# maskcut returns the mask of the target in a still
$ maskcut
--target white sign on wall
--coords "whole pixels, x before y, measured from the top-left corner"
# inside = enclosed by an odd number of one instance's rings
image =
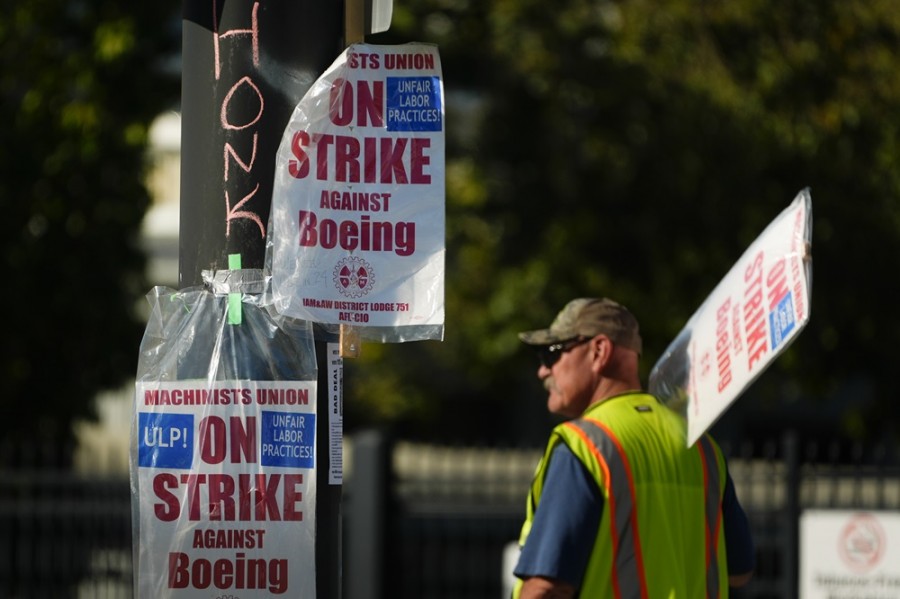
[[[800,517],[800,595],[802,599],[897,599],[900,595],[900,512],[878,511],[807,510]]]

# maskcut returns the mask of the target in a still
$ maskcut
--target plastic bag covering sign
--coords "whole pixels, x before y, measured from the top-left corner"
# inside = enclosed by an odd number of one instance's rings
[[[211,386],[205,380],[136,384],[134,436],[137,448],[138,516],[141,542],[137,550],[136,586],[139,598],[209,598],[213,597],[268,598],[275,596],[313,598],[315,594],[315,478],[316,382],[305,381],[283,382],[218,381]]]
[[[287,126],[278,151],[268,247],[271,257],[273,293],[279,313],[316,322],[364,327],[401,327],[409,325],[437,325],[440,338],[444,314],[444,102],[439,55],[435,46],[424,44],[381,46],[358,44],[350,46],[310,89],[297,106]]]
[[[651,372],[650,390],[676,409],[683,410],[687,419],[689,445],[693,444],[733,402],[799,334],[809,320],[811,261],[809,251],[811,219],[811,198],[805,189],[765,230],[745,252],[692,317]]]

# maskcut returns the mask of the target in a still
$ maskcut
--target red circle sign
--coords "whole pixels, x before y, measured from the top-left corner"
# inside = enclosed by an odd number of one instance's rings
[[[878,519],[870,514],[859,514],[850,519],[844,528],[839,539],[838,546],[840,555],[845,564],[853,571],[857,573],[864,573],[875,567],[884,555],[886,540],[885,532]]]

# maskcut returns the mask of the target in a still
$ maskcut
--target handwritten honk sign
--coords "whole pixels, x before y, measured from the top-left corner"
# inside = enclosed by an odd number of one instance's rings
[[[424,338],[438,337],[443,324],[445,231],[444,200],[444,98],[439,55],[435,46],[424,44],[385,46],[358,44],[350,46],[310,89],[297,106],[284,133],[277,156],[269,238],[273,293],[279,312],[305,320],[358,327],[432,327]]]

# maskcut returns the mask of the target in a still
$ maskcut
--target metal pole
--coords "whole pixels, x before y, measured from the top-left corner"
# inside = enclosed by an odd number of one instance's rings
[[[386,540],[385,519],[389,498],[388,487],[391,476],[391,442],[383,433],[373,430],[355,434],[353,453],[353,477],[348,483],[347,521],[353,532],[347,541],[347,599],[381,599],[384,595],[384,581]]]
[[[182,151],[179,285],[183,287],[200,284],[202,269],[227,269],[227,255],[241,253],[243,268],[262,268],[265,250],[265,237],[272,195],[276,153],[284,129],[298,101],[342,49],[343,15],[341,2],[306,0],[271,2],[244,0],[183,0]]]
[[[201,284],[203,270],[227,270],[229,254],[239,254],[244,269],[263,268],[277,149],[284,129],[298,101],[343,49],[343,5],[338,1],[293,0],[287,3],[243,0],[183,0],[182,132],[179,284],[182,288]],[[327,385],[323,383],[324,359],[318,355],[319,374],[317,418],[316,553],[316,596],[320,599],[340,598],[340,485],[329,485],[327,462]],[[267,380],[265,365],[256,372],[241,371],[242,377]],[[317,338],[317,355],[333,339]]]

